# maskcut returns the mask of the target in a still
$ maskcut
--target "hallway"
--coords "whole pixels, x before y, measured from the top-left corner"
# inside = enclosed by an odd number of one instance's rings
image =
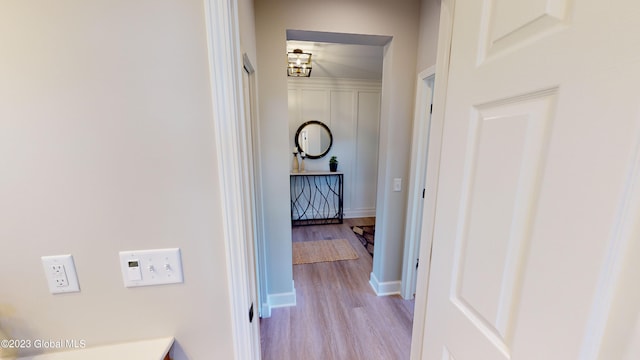
[[[293,241],[325,240],[347,238],[360,257],[355,260],[329,262],[292,266],[297,296],[297,307],[272,309],[272,318],[260,319],[262,354],[264,360],[309,359],[342,359],[346,360],[361,359],[398,360],[409,359],[414,302],[405,300],[398,295],[377,297],[368,282],[372,266],[372,259],[350,228],[355,225],[365,225],[373,219],[345,219],[343,224],[293,227]]]

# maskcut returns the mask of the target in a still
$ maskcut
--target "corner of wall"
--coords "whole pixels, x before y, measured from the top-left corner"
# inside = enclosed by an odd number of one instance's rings
[[[385,282],[380,282],[373,271],[370,275],[370,279],[369,283],[376,294],[378,296],[399,295],[401,290],[401,280]]]
[[[262,317],[267,318],[271,316],[271,309],[285,307],[289,307],[296,306],[296,293],[294,281],[292,281],[292,291],[283,293],[271,294],[267,294],[267,303],[263,304],[262,311]]]

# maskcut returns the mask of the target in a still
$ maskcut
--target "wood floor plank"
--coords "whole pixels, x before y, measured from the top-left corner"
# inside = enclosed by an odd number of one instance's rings
[[[309,359],[328,360],[332,359],[343,360],[400,360],[409,358],[413,312],[413,301],[407,301],[398,296],[377,297],[369,284],[369,277],[372,267],[372,258],[353,233],[349,227],[370,225],[374,222],[374,218],[346,219],[344,224],[293,227],[293,241],[329,240],[347,238],[359,255],[359,259],[341,261],[296,265],[292,268],[296,287],[297,307],[272,309],[272,316],[261,320],[262,357],[266,360]]]

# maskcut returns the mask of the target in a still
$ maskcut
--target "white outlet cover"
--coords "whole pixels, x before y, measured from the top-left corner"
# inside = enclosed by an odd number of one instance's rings
[[[42,256],[41,259],[50,292],[53,294],[79,292],[80,289],[74,262],[72,255],[68,254],[66,255],[46,256]]]
[[[183,283],[183,278],[180,249],[178,248],[170,248],[166,249],[123,251],[119,252],[121,270],[123,279],[124,287],[130,287],[148,286],[157,285],[179,283]]]

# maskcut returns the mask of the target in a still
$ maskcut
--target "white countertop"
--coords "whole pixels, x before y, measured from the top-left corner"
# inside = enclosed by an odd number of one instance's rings
[[[84,349],[59,352],[44,354],[28,357],[21,357],[16,360],[111,360],[115,359],[122,360],[163,360],[174,342],[174,337],[163,338],[139,341],[92,347],[88,347]]]

